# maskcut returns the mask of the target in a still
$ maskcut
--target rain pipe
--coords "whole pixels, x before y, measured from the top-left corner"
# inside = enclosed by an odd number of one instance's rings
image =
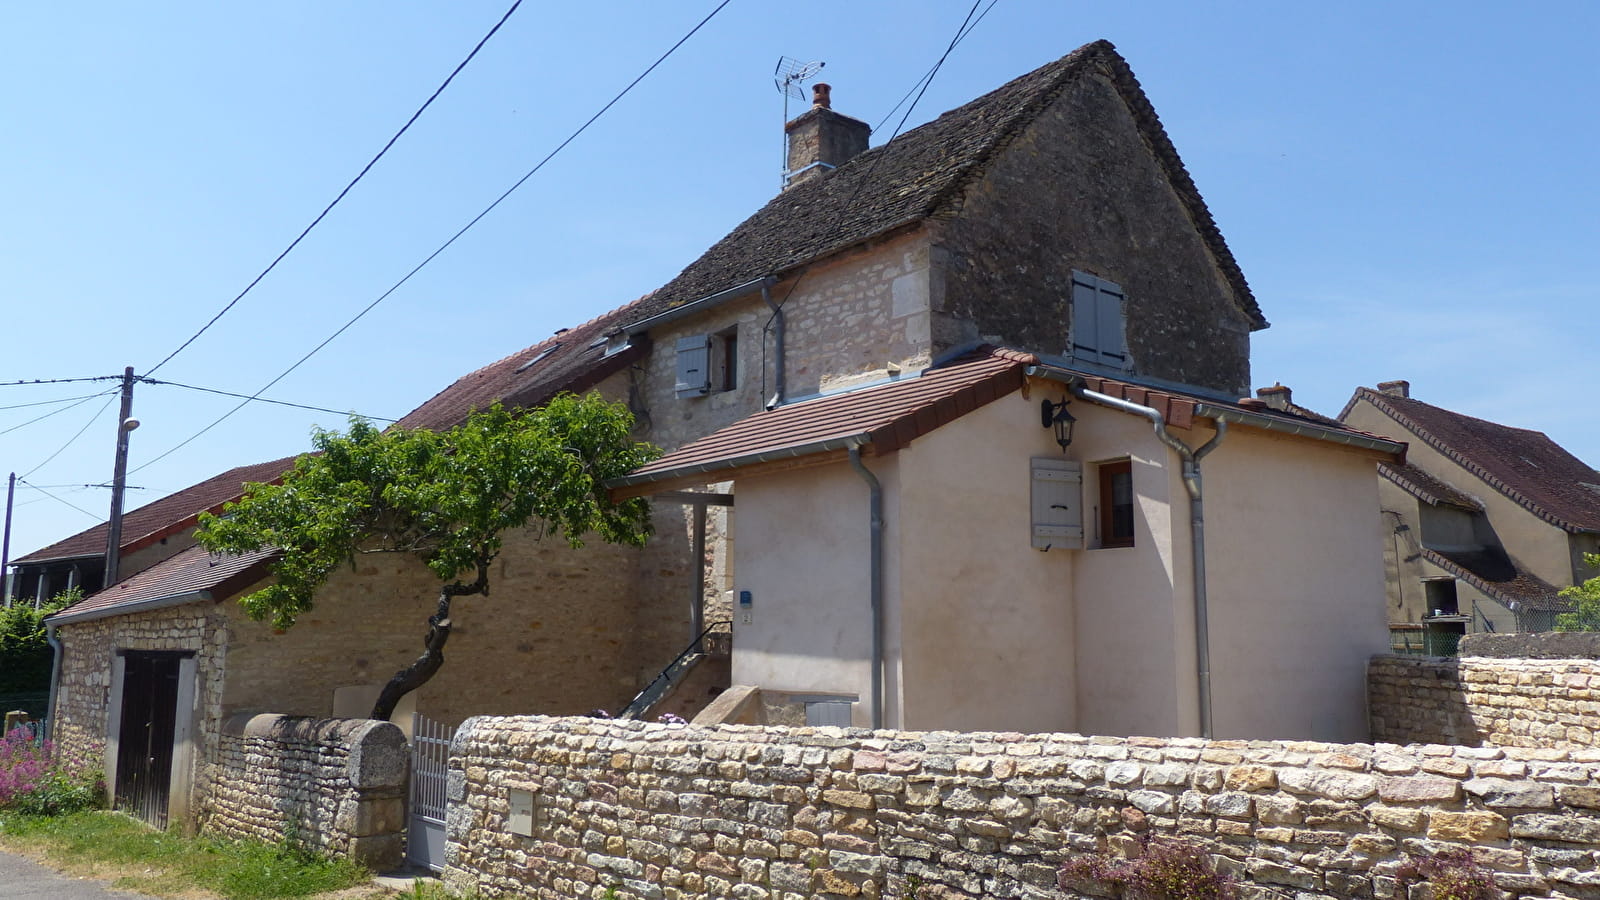
[[[764,301],[773,313],[771,321],[774,338],[774,395],[766,405],[767,410],[781,406],[786,401],[785,380],[785,321],[782,304],[774,302],[771,293],[771,286],[776,280],[769,277],[761,280],[761,294]]]
[[[859,444],[853,444],[847,449],[850,463],[866,482],[870,493],[870,566],[871,660],[872,728],[879,729],[884,728],[884,680],[883,589],[883,519],[882,488],[878,478],[862,463]]]
[[[1213,736],[1211,683],[1205,557],[1203,499],[1200,460],[1218,446],[1227,432],[1227,420],[1214,419],[1215,435],[1197,450],[1193,450],[1168,431],[1164,417],[1155,409],[1093,391],[1075,383],[1070,388],[1072,395],[1088,401],[1145,417],[1151,421],[1157,438],[1177,453],[1182,460],[1182,479],[1190,500],[1191,521],[1193,600],[1194,611],[1200,736],[1210,740]]]
[[[56,624],[46,623],[46,640],[52,651],[52,663],[45,719],[45,732],[44,737],[48,740],[54,738],[57,699],[63,647],[56,635]]]

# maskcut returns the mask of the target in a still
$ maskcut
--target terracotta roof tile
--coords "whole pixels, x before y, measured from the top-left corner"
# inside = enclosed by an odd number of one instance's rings
[[[1600,473],[1562,448],[1542,432],[1511,427],[1457,413],[1410,398],[1399,397],[1364,387],[1357,389],[1341,418],[1361,399],[1392,417],[1418,437],[1539,517],[1570,532],[1600,532]]]
[[[1424,548],[1421,554],[1431,562],[1470,584],[1489,596],[1514,608],[1521,606],[1539,610],[1570,611],[1570,603],[1559,596],[1559,589],[1534,575],[1521,571],[1499,550],[1447,551]]]
[[[856,157],[825,176],[811,179],[781,192],[646,301],[637,316],[642,319],[767,275],[780,275],[809,262],[960,207],[965,189],[983,175],[991,161],[1078,77],[1095,72],[1107,77],[1121,93],[1144,137],[1233,288],[1242,309],[1258,329],[1267,324],[1240,269],[1130,67],[1108,41],[1096,41]]]
[[[112,586],[95,593],[51,617],[56,623],[85,620],[126,613],[143,604],[207,591],[219,601],[266,576],[267,566],[279,551],[270,550],[237,556],[213,556],[198,545],[187,549]]]
[[[1024,368],[1035,359],[1027,354],[983,348],[947,366],[926,371],[920,376],[806,401],[755,414],[688,444],[612,483],[613,488],[663,481],[685,475],[725,471],[766,458],[795,457],[843,449],[846,441],[859,438],[867,452],[880,454],[898,450],[925,434],[1022,386]]]
[[[640,318],[638,311],[645,298],[639,299],[547,339],[460,378],[396,423],[398,427],[444,429],[460,424],[474,409],[487,408],[497,400],[511,407],[537,406],[563,391],[583,392],[642,356],[647,348],[642,343],[608,355],[602,340],[629,322]]]
[[[276,481],[294,464],[296,457],[292,456],[273,461],[237,467],[124,514],[122,553],[126,555],[192,525],[200,511],[219,511],[223,504],[242,495],[244,483]],[[11,561],[14,566],[53,560],[96,556],[105,554],[109,527],[103,523]]]
[[[1380,474],[1420,499],[1432,505],[1444,504],[1481,512],[1484,508],[1480,501],[1422,470],[1410,464],[1396,466],[1380,463],[1379,470]]]

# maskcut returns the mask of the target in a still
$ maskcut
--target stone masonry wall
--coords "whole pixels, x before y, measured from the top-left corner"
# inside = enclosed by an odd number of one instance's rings
[[[1396,870],[1405,855],[1471,845],[1511,897],[1600,898],[1600,750],[1485,748],[1035,735],[874,732],[853,729],[732,726],[710,729],[587,719],[477,718],[465,723],[452,745],[445,881],[455,891],[543,898],[800,900],[804,898],[1060,898],[1055,869],[1075,853],[1134,850],[1144,835],[1177,835],[1208,850],[1220,867],[1246,880],[1245,898],[1397,898]],[[510,791],[532,792],[531,837],[511,834]]]
[[[1600,659],[1437,658],[1400,656],[1374,656],[1368,668],[1369,713],[1372,739],[1383,741],[1538,748],[1562,745],[1593,747],[1600,745]]]
[[[264,714],[229,718],[222,731],[219,758],[203,821],[203,829],[230,837],[276,841],[291,837],[320,852],[346,855],[377,870],[398,866],[402,862],[405,825],[405,791],[408,761],[404,734],[391,723],[354,719],[313,719]]]

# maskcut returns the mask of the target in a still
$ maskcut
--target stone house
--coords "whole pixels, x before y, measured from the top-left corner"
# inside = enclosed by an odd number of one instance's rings
[[[865,123],[833,111],[828,91],[789,125],[791,178],[783,191],[660,289],[464,376],[399,423],[444,428],[492,401],[535,406],[562,390],[596,390],[635,412],[639,437],[673,451],[716,433],[839,403],[852,418],[872,399],[1003,367],[1004,397],[987,401],[953,419],[898,453],[902,463],[946,442],[967,449],[992,428],[1005,455],[1066,457],[1090,487],[1105,481],[1120,541],[1131,528],[1133,547],[1104,550],[1105,534],[1079,523],[1087,551],[1041,553],[1022,566],[1033,592],[1013,603],[971,573],[948,580],[939,603],[991,593],[984,629],[966,632],[990,660],[1013,658],[1005,642],[1049,615],[1057,644],[1026,663],[1042,676],[1027,698],[1004,704],[1006,727],[1199,732],[1190,549],[1182,469],[1143,416],[1093,398],[1156,405],[1195,448],[1231,423],[1238,427],[1206,470],[1221,485],[1211,511],[1229,526],[1211,537],[1227,566],[1261,573],[1224,583],[1230,596],[1251,594],[1212,634],[1263,615],[1229,647],[1270,648],[1271,664],[1221,673],[1227,685],[1269,672],[1275,679],[1298,652],[1294,698],[1326,685],[1332,724],[1294,726],[1300,734],[1350,734],[1351,659],[1383,648],[1381,613],[1362,618],[1382,576],[1351,558],[1331,598],[1350,622],[1317,619],[1305,597],[1310,542],[1332,540],[1341,552],[1378,541],[1369,516],[1330,517],[1323,529],[1258,516],[1272,493],[1244,491],[1249,484],[1308,491],[1308,501],[1371,504],[1373,458],[1398,460],[1399,445],[1322,423],[1241,406],[1249,385],[1249,334],[1268,323],[1128,64],[1105,42],[1095,42],[874,149]],[[508,536],[488,597],[462,602],[442,671],[408,700],[417,712],[450,725],[476,714],[617,711],[716,623],[739,618],[747,589],[769,611],[769,580],[787,573],[836,585],[835,602],[864,598],[865,582],[849,581],[860,518],[811,517],[803,530],[784,526],[783,503],[847,491],[850,464],[829,449],[826,466],[785,474],[779,458],[754,482],[746,460],[716,476],[623,485],[652,493],[656,535],[645,549],[544,545],[533,531]],[[258,585],[268,560],[213,560],[169,540],[164,557],[53,619],[63,648],[54,722],[63,739],[121,741],[117,717],[131,677],[162,686],[171,715],[171,791],[203,820],[218,723],[237,714],[363,715],[381,682],[417,654],[435,582],[418,563],[366,558],[329,580],[314,610],[285,634],[243,617],[232,599]],[[969,450],[944,449],[937,465],[904,474],[903,512],[929,492],[927,514],[949,517],[954,495],[997,529],[1011,497],[942,493]],[[811,693],[826,694],[816,713],[838,716],[840,696],[855,696],[849,720],[872,720],[858,661],[847,686],[753,681],[803,706]],[[769,619],[734,625],[735,669],[751,673],[792,646],[801,629],[774,643]],[[1038,400],[1076,393],[1081,435],[1064,455],[1038,422]],[[930,722],[942,677],[877,710],[895,724]],[[1124,662],[1133,647],[1154,647],[1148,673],[1126,690],[1086,674]],[[956,618],[905,661],[908,684],[970,623]],[[1075,569],[1087,573],[1074,602],[1053,603],[1045,588]],[[693,712],[722,684],[716,676],[678,691],[679,709]],[[926,554],[929,546],[889,518],[887,540]],[[1008,419],[1031,391],[1033,431],[1014,432]],[[951,706],[950,724],[976,722],[977,695]],[[858,644],[856,633],[845,644],[812,646],[799,668]],[[1307,650],[1322,632],[1337,636],[1332,657]],[[733,481],[759,502],[735,515]],[[1073,629],[1101,615],[1118,627]],[[1261,730],[1222,716],[1224,731]],[[822,589],[792,599],[796,616]],[[1301,468],[1326,475],[1294,486]],[[1289,693],[1261,707],[1288,710]]]
[[[1555,614],[1569,608],[1557,591],[1595,576],[1582,555],[1600,551],[1600,474],[1541,433],[1471,417],[1411,398],[1409,382],[1394,381],[1357,389],[1339,417],[1351,427],[1403,436],[1412,448],[1405,465],[1380,465],[1379,494],[1383,531],[1388,616],[1398,646],[1450,654],[1461,634],[1488,631],[1546,631],[1552,627]]]

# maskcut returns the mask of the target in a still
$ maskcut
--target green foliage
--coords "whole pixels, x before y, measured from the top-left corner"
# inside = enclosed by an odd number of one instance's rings
[[[1432,900],[1498,900],[1502,895],[1495,884],[1492,872],[1478,863],[1471,849],[1445,850],[1432,855],[1409,856],[1396,872],[1397,879],[1404,888],[1420,881],[1430,885]]]
[[[31,815],[54,816],[97,807],[103,795],[101,760],[98,753],[85,756],[63,752],[50,741],[36,741],[30,728],[17,728],[0,739],[0,809]]]
[[[186,838],[174,832],[157,832],[119,813],[91,812],[52,818],[13,815],[0,818],[0,836],[8,846],[25,846],[44,851],[51,859],[98,874],[103,866],[112,866],[138,873],[117,879],[116,888],[166,896],[191,896],[197,886],[232,900],[271,900],[277,898],[310,896],[363,884],[370,879],[370,872],[347,860],[328,859],[273,843]]]
[[[1129,860],[1101,854],[1076,857],[1066,862],[1059,871],[1058,883],[1065,890],[1073,890],[1073,881],[1084,880],[1097,882],[1113,888],[1125,900],[1235,900],[1238,895],[1237,881],[1230,875],[1216,871],[1208,856],[1200,848],[1182,840],[1166,838],[1147,839],[1139,856]]]
[[[610,542],[641,545],[649,532],[647,503],[640,499],[612,505],[602,483],[650,461],[659,451],[630,439],[632,417],[623,405],[610,403],[594,394],[583,397],[565,394],[536,409],[509,411],[497,404],[447,431],[381,429],[354,417],[347,433],[317,431],[312,438],[318,454],[302,456],[281,485],[252,485],[243,500],[228,504],[221,516],[202,515],[197,540],[211,552],[242,553],[274,547],[284,550],[274,567],[275,583],[240,600],[250,615],[286,628],[313,605],[315,592],[337,567],[368,551],[416,554],[442,582],[482,572],[501,549],[502,532],[535,523],[578,548],[589,531]]]
[[[1579,584],[1563,589],[1559,595],[1573,602],[1574,612],[1558,614],[1555,618],[1555,627],[1557,631],[1586,632],[1600,631],[1600,575]],[[1600,554],[1585,553],[1584,558],[1585,564],[1592,568],[1600,569]]]
[[[0,693],[16,693],[48,690],[51,665],[51,653],[46,640],[45,617],[83,598],[81,589],[73,588],[57,595],[34,610],[31,601],[18,601],[10,608],[0,608]]]

